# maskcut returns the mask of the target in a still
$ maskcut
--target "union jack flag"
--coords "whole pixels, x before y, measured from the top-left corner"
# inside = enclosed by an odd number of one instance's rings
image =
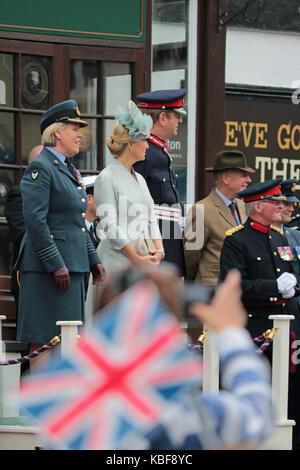
[[[148,281],[141,281],[104,309],[96,318],[92,326],[84,330],[74,349],[65,357],[56,357],[40,370],[23,379],[18,397],[22,413],[30,415],[47,445],[53,449],[87,450],[108,449],[124,449],[131,438],[143,435],[159,422],[168,403],[175,402],[183,391],[192,386],[200,386],[202,363],[196,355],[187,351],[185,335],[181,332],[177,321],[162,302],[155,286]]]

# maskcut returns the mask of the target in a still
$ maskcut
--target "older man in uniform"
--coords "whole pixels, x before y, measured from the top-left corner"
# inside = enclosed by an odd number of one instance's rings
[[[273,326],[272,321],[267,318],[271,314],[280,314],[289,313],[289,301],[295,294],[295,288],[298,283],[299,278],[294,274],[287,240],[279,228],[272,224],[280,223],[281,217],[281,212],[285,198],[281,193],[279,185],[281,179],[277,179],[255,184],[240,193],[245,203],[252,203],[251,213],[245,224],[228,231],[222,249],[220,263],[220,281],[224,280],[228,271],[233,268],[237,268],[240,272],[242,277],[242,299],[248,314],[248,322],[247,327],[253,337],[257,337]]]
[[[180,197],[177,184],[177,177],[171,166],[171,158],[168,147],[166,145],[166,140],[177,135],[178,126],[182,121],[182,116],[186,116],[186,112],[183,108],[183,99],[186,94],[186,89],[179,89],[175,90],[159,90],[141,94],[136,97],[139,102],[139,108],[144,112],[150,114],[153,120],[153,125],[149,139],[148,138],[149,147],[146,152],[146,156],[145,160],[134,165],[134,169],[138,172],[142,174],[146,181],[155,205],[155,212],[159,220],[159,224],[163,240],[165,255],[165,261],[173,263],[177,266],[180,276],[185,276],[186,272],[182,234]]]

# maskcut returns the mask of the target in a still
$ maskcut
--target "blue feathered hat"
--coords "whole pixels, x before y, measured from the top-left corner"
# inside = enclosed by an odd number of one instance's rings
[[[151,116],[143,113],[139,110],[134,102],[130,100],[128,104],[128,110],[126,111],[121,107],[117,108],[115,115],[116,120],[128,130],[129,135],[132,142],[137,142],[141,140],[149,138],[151,129],[153,125],[153,121]]]

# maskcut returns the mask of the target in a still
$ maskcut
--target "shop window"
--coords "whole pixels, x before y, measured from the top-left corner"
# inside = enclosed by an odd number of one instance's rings
[[[167,89],[187,88],[187,50],[188,42],[187,37],[188,29],[187,18],[188,0],[168,1],[170,0],[153,0],[152,25],[152,49],[153,53],[152,64],[152,90]],[[167,143],[171,150],[172,166],[178,177],[178,184],[182,202],[186,202],[187,182],[187,140],[188,118],[187,116],[179,127],[177,136],[170,139]]]

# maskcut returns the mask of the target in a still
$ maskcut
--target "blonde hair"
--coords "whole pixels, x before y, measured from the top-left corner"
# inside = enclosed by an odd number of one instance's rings
[[[106,142],[107,146],[114,157],[115,156],[119,155],[126,149],[128,142],[130,142],[131,141],[129,135],[128,130],[122,125],[117,121],[114,125],[112,131],[111,135],[107,140]]]
[[[54,147],[56,144],[56,139],[55,132],[64,130],[65,129],[68,123],[60,122],[55,122],[47,127],[44,131],[42,135],[41,143],[43,146]]]

